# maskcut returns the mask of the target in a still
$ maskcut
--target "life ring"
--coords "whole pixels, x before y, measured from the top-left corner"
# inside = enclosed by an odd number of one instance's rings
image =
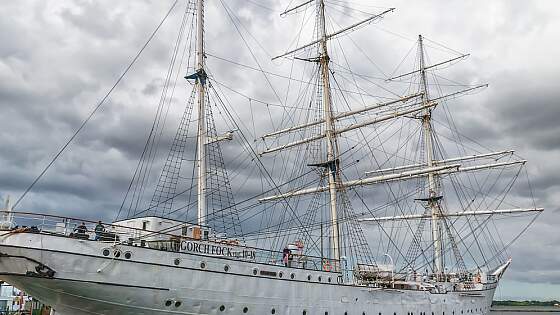
[[[331,271],[331,266],[329,262],[327,260],[323,265],[323,269],[324,271],[329,272]]]

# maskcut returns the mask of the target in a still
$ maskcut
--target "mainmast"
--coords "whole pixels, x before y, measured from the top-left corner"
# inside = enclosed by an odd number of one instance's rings
[[[337,180],[339,163],[338,159],[338,155],[337,134],[336,136],[332,108],[332,103],[330,87],[329,64],[329,59],[327,44],[328,41],[326,29],[325,12],[325,5],[323,0],[318,0],[319,19],[320,49],[320,56],[319,58],[320,68],[323,84],[323,105],[325,124],[325,132],[327,144],[327,161],[325,165],[328,172],[328,183],[330,199],[331,221],[331,238],[332,254],[331,258],[336,261],[340,261],[340,247],[337,205]]]
[[[197,216],[199,225],[205,225],[206,221],[206,173],[206,154],[207,132],[205,107],[206,91],[205,53],[204,50],[204,0],[197,0],[197,73],[198,107],[198,124],[197,141],[198,145],[197,150]]]
[[[431,211],[432,238],[434,247],[434,272],[440,275],[443,271],[442,246],[441,235],[441,226],[439,221],[440,209],[438,202],[440,198],[437,194],[436,175],[434,172],[428,172],[428,183],[429,195],[427,199],[428,205]],[[432,108],[427,108],[422,117],[422,126],[423,128],[427,167],[432,168],[434,164],[433,132],[431,122],[431,116]],[[422,99],[423,104],[427,104],[430,102],[429,97],[427,83],[425,64],[423,41],[422,35],[419,35],[420,65],[420,81],[422,92],[423,92]]]
[[[291,55],[311,47],[317,46],[318,58],[302,59],[307,61],[316,62],[319,66],[319,80],[318,92],[322,88],[321,99],[323,110],[323,119],[284,129],[267,134],[263,138],[280,136],[295,131],[318,125],[324,127],[324,132],[299,140],[269,148],[260,153],[262,155],[284,150],[311,142],[325,139],[327,152],[326,160],[316,164],[310,164],[310,166],[324,167],[328,180],[328,185],[298,190],[258,199],[261,202],[265,202],[328,191],[330,214],[330,259],[335,261],[335,268],[339,268],[337,264],[341,259],[339,216],[337,206],[338,192],[341,188],[355,185],[364,185],[369,184],[368,179],[346,182],[342,181],[340,171],[339,150],[337,140],[338,135],[370,125],[420,111],[424,108],[408,108],[401,110],[396,110],[390,114],[380,116],[339,129],[336,128],[336,121],[351,116],[370,111],[399,102],[404,102],[420,96],[420,94],[409,96],[387,103],[370,105],[362,109],[337,114],[333,114],[332,97],[330,86],[330,77],[328,44],[329,40],[350,32],[381,18],[388,13],[393,11],[393,8],[388,9],[379,14],[370,16],[360,21],[329,34],[327,33],[324,0],[308,0],[302,4],[286,10],[282,15],[286,14],[312,3],[316,5],[317,13],[316,38],[311,42],[286,52],[273,58],[273,60]]]

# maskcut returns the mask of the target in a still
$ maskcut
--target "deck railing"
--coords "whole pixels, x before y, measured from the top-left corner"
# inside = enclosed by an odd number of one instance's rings
[[[131,245],[160,250],[178,252],[187,250],[186,246],[192,246],[193,242],[201,246],[207,246],[216,250],[198,250],[199,254],[214,256],[223,256],[226,252],[235,254],[225,256],[230,259],[252,261],[273,265],[283,265],[295,268],[318,271],[339,272],[339,262],[330,259],[307,255],[297,252],[293,252],[289,259],[285,259],[283,252],[253,247],[237,243],[232,240],[213,238],[212,236],[207,239],[195,238],[185,236],[180,233],[183,226],[189,226],[196,225],[185,222],[175,227],[158,231],[146,229],[141,229],[110,223],[54,215],[25,212],[5,211],[0,211],[0,230],[38,233],[63,237],[119,244]],[[103,227],[96,230],[97,225]],[[246,252],[244,257],[242,251]]]
[[[284,252],[248,246],[231,240],[210,237],[206,239],[188,237],[181,234],[183,226],[197,226],[186,222],[173,227],[158,231],[130,227],[121,225],[54,215],[25,212],[0,211],[0,230],[11,232],[27,232],[115,244],[122,244],[149,248],[155,250],[174,252],[192,252],[199,255],[218,256],[234,260],[251,261],[263,264],[278,266],[285,266],[308,270],[338,273],[346,279],[353,279],[359,283],[387,286],[394,286],[394,283],[405,282],[449,282],[458,281],[463,285],[474,284],[474,274],[446,274],[444,279],[437,279],[432,275],[425,275],[396,272],[391,274],[390,270],[378,270],[380,266],[365,266],[367,272],[363,274],[359,267],[348,266],[343,271],[338,261],[305,254],[299,251],[293,251],[290,259],[285,259]],[[497,281],[495,276],[488,275],[486,279],[487,283],[492,283]],[[453,286],[459,291],[470,288]],[[94,229],[100,222],[103,229]]]

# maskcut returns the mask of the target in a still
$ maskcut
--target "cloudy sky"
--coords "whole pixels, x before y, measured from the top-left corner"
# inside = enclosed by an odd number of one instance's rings
[[[547,210],[511,250],[514,262],[498,293],[498,297],[560,298],[560,235],[557,231],[560,196],[560,136],[560,113],[558,88],[560,45],[560,5],[554,0],[526,1],[520,0],[466,1],[380,1],[373,3],[378,9],[394,6],[397,10],[371,29],[371,33],[358,31],[355,38],[364,50],[370,52],[378,69],[365,67],[361,70],[375,76],[390,74],[420,33],[455,50],[472,54],[451,77],[460,81],[490,83],[490,88],[460,103],[454,114],[464,133],[495,149],[512,149],[530,161],[527,167],[538,204]],[[173,3],[167,0],[114,1],[19,0],[1,2],[0,12],[0,107],[2,114],[0,129],[0,196],[17,198],[40,172],[116,80]],[[175,11],[124,80],[83,132],[21,204],[20,210],[41,211],[90,218],[101,217],[112,220],[122,200],[151,123],[170,56],[170,48],[177,30],[179,14]],[[227,0],[252,37],[246,38],[262,68],[277,73],[286,73],[286,65],[270,61],[270,56],[277,52],[285,51],[293,39],[298,22],[290,17],[280,19],[279,14],[291,1],[249,0]],[[255,66],[255,60],[235,33],[218,0],[210,1],[208,11],[207,49],[212,54]],[[277,101],[258,74],[243,74],[210,57],[209,65],[217,77],[245,94],[272,102]],[[346,1],[358,7],[372,9],[371,0]],[[332,0],[332,4],[347,2]]]

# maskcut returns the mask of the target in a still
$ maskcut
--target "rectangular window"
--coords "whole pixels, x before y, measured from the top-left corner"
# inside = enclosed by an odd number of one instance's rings
[[[261,270],[260,273],[260,275],[274,277],[278,276],[276,272]]]

